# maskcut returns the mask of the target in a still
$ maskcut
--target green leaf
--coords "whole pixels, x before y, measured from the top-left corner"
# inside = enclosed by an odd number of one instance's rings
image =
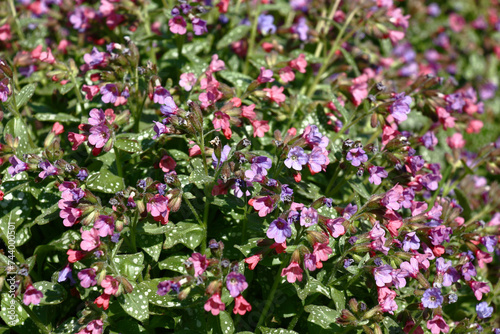
[[[87,180],[87,185],[90,190],[101,191],[99,192],[109,193],[113,194],[124,188],[123,184],[123,179],[120,177],[113,174],[107,169],[102,169],[98,172],[95,172],[90,174]]]
[[[361,183],[363,182],[350,181],[348,182],[352,189],[362,197],[368,200],[370,197],[370,195],[363,184]]]
[[[72,82],[64,85],[62,85],[59,87],[58,88],[59,92],[63,95],[67,94],[70,91],[74,88],[75,84],[76,83]]]
[[[261,238],[251,238],[253,239],[249,239],[247,243],[244,245],[235,245],[234,247],[241,251],[242,254],[246,257],[253,253],[252,250],[255,248],[257,248],[257,243]]]
[[[193,250],[200,244],[203,238],[203,229],[198,224],[181,222],[177,224],[169,224],[166,233],[166,239],[163,248],[168,249],[179,243],[181,243],[185,245],[189,248]]]
[[[59,218],[58,214],[59,210],[58,203],[54,204],[50,207],[44,210],[40,215],[35,218],[34,223],[39,225],[43,225],[48,223],[53,220]]]
[[[222,71],[218,73],[222,78],[228,81],[234,86],[244,92],[253,80],[252,79],[252,78],[244,74],[238,72],[226,71]]]
[[[35,91],[36,87],[36,84],[29,84],[25,86],[21,89],[21,90],[16,96],[16,100],[17,108],[18,110],[28,103],[28,102],[33,95]]]
[[[463,211],[461,214],[466,221],[470,218],[471,210],[470,203],[468,198],[461,189],[455,188],[455,195],[457,198],[460,205],[463,209]]]
[[[115,142],[114,143],[115,148],[131,153],[137,153],[142,152],[142,150],[141,146],[138,142],[138,141],[126,138],[117,138]]]
[[[138,233],[151,234],[162,234],[166,233],[169,229],[171,224],[167,225],[162,225],[158,226],[157,224],[153,224],[148,222],[143,222],[137,227],[137,231]]]
[[[394,334],[404,334],[404,331],[402,330],[400,325],[394,321],[391,317],[387,316],[382,321],[382,322],[387,329],[389,333]]]
[[[163,239],[163,235],[153,234],[154,235],[142,234],[138,234],[138,238],[137,242],[138,246],[142,248],[145,252],[151,256],[156,263],[159,258],[162,249]]]
[[[134,254],[117,255],[113,260],[115,263],[120,275],[125,276],[129,281],[134,282],[138,277],[141,273],[144,267],[143,263],[144,261],[144,254],[141,252]]]
[[[247,37],[247,36],[250,31],[251,27],[246,25],[239,25],[234,28],[226,34],[217,42],[216,47],[219,50],[227,47],[232,43],[242,39],[242,38]]]
[[[341,105],[337,99],[337,96],[332,92],[330,92],[330,98],[332,102],[343,117],[344,118],[344,122],[348,122],[349,118],[349,113],[345,108],[345,107]]]
[[[27,313],[16,299],[12,299],[11,295],[7,293],[1,293],[1,305],[0,316],[5,323],[9,325],[15,326],[23,324],[29,317]],[[13,309],[13,316],[11,319],[9,316],[9,308]]]
[[[206,183],[210,183],[214,180],[212,176],[207,176],[205,173],[203,163],[201,159],[194,159],[191,161],[192,167],[192,171],[189,177],[189,181],[198,185],[202,185]]]
[[[14,191],[5,195],[3,201],[0,202],[0,231],[4,236],[8,236],[9,225],[15,226],[15,234],[16,246],[20,246],[29,239],[29,226],[22,225],[27,220],[32,222],[32,217],[30,216],[31,208],[29,197],[26,192],[18,191]],[[25,230],[26,226],[28,231]]]
[[[336,324],[336,323],[336,319],[340,316],[340,312],[329,308],[326,306],[308,305],[303,309],[310,314],[307,320],[311,322],[320,326],[325,329],[331,329],[331,324]],[[334,327],[338,327],[337,325]]]
[[[78,319],[74,318],[69,318],[62,323],[55,329],[54,333],[57,334],[67,334],[74,333],[78,332],[78,330],[80,326],[78,323]]]
[[[339,311],[340,311],[346,307],[346,298],[344,292],[341,291],[333,287],[330,287],[330,292],[331,298],[334,302],[335,304],[335,308]]]
[[[124,311],[134,318],[140,321],[143,321],[149,318],[149,305],[148,294],[152,293],[151,289],[143,282],[135,287],[133,291],[127,294],[123,294],[118,297],[118,300]]]
[[[40,305],[51,305],[58,304],[65,300],[67,293],[63,286],[59,284],[46,281],[41,281],[33,283],[34,287],[39,290],[43,293],[43,297],[40,301]]]
[[[269,328],[261,326],[259,328],[262,333],[263,334],[298,334],[298,333],[292,330],[289,330],[281,328]]]
[[[302,300],[304,300],[310,295],[316,293],[320,293],[329,298],[330,298],[330,292],[327,287],[326,287],[319,281],[311,277],[310,277],[306,284],[304,288],[302,289],[297,285],[295,285],[298,293],[298,297]]]
[[[175,256],[172,256],[158,263],[159,268],[163,270],[165,269],[177,272],[184,274],[188,274],[187,273],[184,263],[188,258],[188,256],[186,255],[179,255]]]
[[[79,123],[80,119],[76,117],[72,116],[68,114],[58,113],[35,113],[34,118],[40,121],[54,122],[69,123]]]
[[[223,334],[233,334],[235,330],[235,329],[232,318],[231,317],[226,311],[221,311],[219,314],[220,326]]]
[[[19,138],[19,145],[16,150],[17,157],[21,157],[24,154],[28,153],[32,153],[36,150],[36,146],[33,142],[29,132],[29,129],[21,118],[17,117],[14,117],[7,123],[4,129],[4,141],[6,134],[11,134],[14,138],[17,137]]]
[[[347,62],[352,68],[354,72],[357,77],[360,76],[360,72],[357,65],[355,60],[350,53],[343,48],[339,48]]]

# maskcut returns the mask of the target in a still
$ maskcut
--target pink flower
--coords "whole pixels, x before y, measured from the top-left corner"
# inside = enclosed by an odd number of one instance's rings
[[[213,314],[211,315],[217,316],[220,312],[221,311],[225,310],[225,305],[226,304],[222,303],[221,298],[219,293],[215,293],[208,299],[204,306],[205,311],[210,312]]]
[[[267,88],[263,89],[266,93],[266,95],[270,100],[279,104],[280,104],[286,100],[286,96],[283,93],[284,87],[271,86],[273,87],[271,89]]]
[[[182,16],[178,15],[169,20],[169,28],[172,33],[177,34],[184,35],[186,32],[186,26],[187,26],[186,22]]]
[[[27,288],[24,294],[23,299],[23,303],[26,305],[31,305],[29,304],[38,305],[40,302],[41,298],[43,298],[43,293],[35,288],[30,283]]]
[[[256,118],[256,113],[254,112],[255,106],[255,104],[252,104],[248,106],[243,106],[241,107],[242,111],[241,116],[246,118],[252,121],[253,120]]]
[[[274,208],[274,200],[269,196],[262,196],[264,197],[253,198],[249,200],[249,205],[253,206],[256,211],[258,211],[258,213],[260,217],[264,217],[268,214],[272,212]]]
[[[477,300],[481,300],[483,294],[486,294],[490,292],[490,287],[486,284],[488,283],[475,281],[470,281],[469,284],[471,288],[474,292],[474,294],[477,299]]]
[[[291,67],[287,66],[279,70],[279,74],[281,79],[284,83],[287,83],[292,81],[295,79],[295,75]]]
[[[87,230],[82,232],[82,240],[80,244],[81,249],[85,251],[91,251],[98,247],[100,244],[100,240],[98,232],[95,228],[90,229],[92,230]]]
[[[0,27],[0,41],[9,41],[11,38],[11,29],[9,24],[7,23],[1,26]]]
[[[240,295],[235,298],[235,305],[233,309],[233,313],[236,314],[244,315],[246,312],[250,312],[252,309],[251,305],[246,301],[242,295]]]
[[[297,70],[301,73],[305,73],[306,72],[307,62],[304,54],[300,54],[298,58],[295,59],[290,61],[289,64],[293,69]]]
[[[94,302],[99,308],[104,308],[102,309],[107,310],[109,306],[110,295],[104,293],[96,298]]]
[[[329,255],[333,253],[333,251],[328,245],[328,243],[323,243],[325,244],[319,243],[315,243],[314,246],[313,253],[311,253],[315,256],[316,260],[316,267],[319,269],[323,267],[322,261],[327,261],[329,257]]]
[[[223,60],[219,60],[218,56],[219,55],[216,54],[212,55],[212,59],[209,68],[211,72],[217,72],[225,69],[225,64]]]
[[[405,37],[405,33],[403,31],[389,30],[388,33],[387,37],[389,38],[393,45],[395,45],[401,40]]]
[[[168,223],[168,220],[170,209],[168,206],[168,198],[162,195],[156,194],[147,204],[147,211],[153,216],[155,220],[160,222],[164,225]]]
[[[86,327],[80,330],[77,334],[102,334],[103,330],[103,322],[101,319],[97,319],[89,322]]]
[[[465,146],[466,142],[463,138],[462,134],[460,133],[456,133],[446,139],[446,141],[450,148],[455,149],[461,149]]]
[[[112,216],[100,215],[94,224],[94,229],[95,227],[98,231],[100,237],[112,236],[114,232],[114,219]]]
[[[199,253],[193,253],[191,257],[188,259],[193,263],[194,271],[194,276],[197,277],[203,274],[207,268],[208,266],[208,262],[206,256]]]
[[[52,53],[50,47],[49,49],[48,47],[46,52],[41,52],[39,58],[40,61],[50,64],[53,64],[55,61],[55,59]]]
[[[73,263],[74,263],[84,258],[85,256],[85,252],[81,251],[77,251],[70,249],[67,252],[68,258],[68,262]]]
[[[368,87],[367,80],[368,82],[368,77],[366,74],[362,74],[362,75],[352,80],[352,85],[349,89],[351,93],[353,102],[356,107],[360,105],[363,100],[368,96]]]
[[[257,82],[260,84],[274,81],[273,75],[273,71],[269,69],[266,69],[263,67],[260,68],[260,73],[257,79]]]
[[[245,258],[244,262],[247,263],[250,270],[254,270],[259,261],[262,260],[262,254],[259,253],[251,256],[247,258]]]
[[[453,31],[458,33],[458,32],[462,31],[465,26],[466,23],[464,17],[460,16],[460,15],[455,13],[451,13],[449,16],[449,21],[450,27]]]
[[[230,117],[226,113],[219,111],[218,111],[214,113],[214,118],[212,122],[215,130],[224,130],[230,128],[230,122],[229,124]]]
[[[68,135],[68,140],[73,144],[72,146],[72,150],[76,150],[79,146],[80,145],[87,140],[87,136],[85,136],[85,135],[72,132],[69,132]]]
[[[164,173],[167,173],[175,170],[177,164],[173,158],[167,155],[164,155],[161,159],[159,163],[159,167],[161,168]]]
[[[483,122],[479,120],[471,120],[468,125],[466,131],[468,133],[479,133],[481,130],[483,126]]]
[[[391,313],[391,314],[398,309],[398,307],[395,301],[396,296],[397,296],[396,292],[386,287],[381,287],[379,288],[378,289],[378,301],[382,311]]]
[[[298,263],[294,261],[292,261],[288,267],[284,268],[283,269],[281,275],[282,277],[286,275],[287,276],[287,280],[289,283],[293,283],[297,280],[301,282],[303,277],[302,273],[304,272]]]
[[[118,280],[109,275],[106,275],[105,279],[101,281],[101,287],[104,288],[104,293],[108,295],[114,295],[118,292],[119,284],[120,284]]]
[[[447,333],[449,332],[449,327],[442,317],[441,315],[437,314],[431,320],[427,321],[427,329],[429,329],[430,330],[432,334],[439,334],[440,332]]]
[[[98,85],[94,85],[90,86],[84,84],[82,87],[82,90],[85,94],[86,92],[85,98],[88,100],[92,100],[100,91],[100,89]]]
[[[197,80],[194,74],[192,73],[182,73],[180,77],[179,85],[185,89],[186,91],[190,91],[196,82]]]
[[[478,262],[480,268],[484,268],[485,264],[490,263],[494,260],[493,259],[491,255],[481,250],[477,250],[476,253],[476,255]]]
[[[253,137],[264,137],[264,134],[270,130],[270,128],[268,124],[268,121],[263,121],[265,120],[260,121],[256,120],[257,121],[251,121],[251,123],[253,127]]]
[[[55,135],[59,135],[63,133],[64,131],[64,126],[58,122],[55,122],[52,128],[52,129],[51,133],[52,131]]]

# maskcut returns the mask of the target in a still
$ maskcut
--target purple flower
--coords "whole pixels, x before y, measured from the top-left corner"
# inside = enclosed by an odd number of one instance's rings
[[[81,181],[84,181],[88,176],[88,171],[85,169],[80,169],[80,170],[77,175],[76,177]]]
[[[167,104],[167,100],[172,98],[168,90],[163,87],[159,86],[157,86],[154,91],[153,97],[153,101],[154,103],[163,104]]]
[[[299,35],[299,39],[302,41],[306,41],[308,37],[308,35],[309,27],[308,27],[306,18],[302,17],[301,16],[296,24],[292,26],[292,32],[296,33]]]
[[[289,168],[292,168],[298,171],[302,170],[302,166],[308,163],[308,156],[301,147],[296,146],[291,149],[288,154],[287,158],[284,162],[285,166]]]
[[[243,190],[240,188],[252,186],[251,185],[251,183],[244,181],[240,179],[235,179],[235,181],[231,188],[234,189],[234,194],[237,198],[241,198],[244,194]],[[247,189],[245,193],[246,196],[250,196],[251,194]]]
[[[343,218],[348,219],[350,219],[357,211],[358,210],[357,205],[350,203],[343,209],[342,214]]]
[[[288,202],[292,200],[293,193],[293,189],[289,188],[287,184],[283,184],[281,187],[281,192],[280,197],[281,201],[286,202]]]
[[[373,166],[369,168],[370,175],[369,180],[369,182],[376,185],[380,185],[382,181],[382,178],[386,178],[388,177],[388,173],[389,172],[385,171],[384,167],[377,166]]]
[[[120,233],[117,232],[113,234],[110,239],[111,239],[112,242],[117,243],[119,242],[120,237]]]
[[[413,156],[408,158],[407,169],[409,169],[409,173],[410,171],[414,177],[418,171],[424,166],[425,162],[425,160],[420,156]]]
[[[390,107],[389,110],[393,117],[400,122],[405,121],[407,118],[407,114],[411,113],[410,112],[410,105],[413,99],[409,96],[405,96],[404,92],[401,93],[396,95],[394,99],[395,99],[393,103]]]
[[[467,281],[471,280],[473,276],[476,276],[477,274],[476,270],[472,262],[468,262],[462,266],[461,271],[464,278]]]
[[[152,139],[156,139],[165,133],[168,133],[168,129],[167,128],[163,123],[155,121],[152,121],[155,123],[154,128],[155,134]]]
[[[498,86],[491,82],[488,82],[480,87],[479,90],[479,94],[481,99],[483,100],[487,100],[492,99],[495,95],[496,89],[497,91]]]
[[[221,166],[223,162],[227,161],[229,153],[230,153],[231,149],[231,147],[227,145],[226,144],[222,150],[220,160],[216,157],[215,153],[216,152],[212,153],[212,157],[213,161],[212,164],[215,169],[220,167]]]
[[[252,159],[252,163],[251,167],[256,173],[264,175],[264,176],[267,175],[267,170],[271,168],[272,166],[272,160],[269,158],[265,156],[257,156]]]
[[[108,127],[104,125],[99,125],[101,126],[95,126],[90,129],[90,134],[88,138],[89,143],[97,148],[101,148],[105,146],[105,145],[108,141],[110,137],[110,132]]]
[[[323,166],[327,164],[327,158],[324,153],[328,151],[324,150],[326,149],[316,146],[312,149],[311,155],[310,153],[309,157],[308,162],[310,170],[313,173],[318,173],[322,171],[323,167]]]
[[[308,208],[306,208],[302,209],[300,216],[300,225],[306,227],[312,226],[318,222],[318,214],[317,210],[312,207]]]
[[[425,291],[422,298],[422,303],[424,307],[429,308],[436,308],[440,306],[443,302],[444,299],[439,288],[430,288]]]
[[[427,14],[433,17],[436,17],[440,15],[441,14],[441,10],[438,4],[436,3],[431,3],[427,8]]]
[[[368,161],[368,157],[362,147],[357,147],[359,148],[354,148],[350,149],[346,156],[346,160],[350,161],[352,165],[353,166],[357,167],[361,165],[361,163],[367,162]]]
[[[490,317],[492,317],[491,316],[493,312],[493,307],[491,306],[489,307],[487,302],[482,302],[476,305],[476,311],[479,319],[484,319]]]
[[[95,286],[97,283],[95,270],[92,268],[88,268],[80,271],[77,275],[81,282],[80,281],[81,286],[85,288],[89,288],[91,286]]]
[[[261,33],[265,35],[270,34],[272,34],[276,32],[276,27],[273,23],[275,18],[271,15],[270,15],[261,14],[258,18],[258,28]]]
[[[333,204],[333,199],[331,198],[324,198],[323,201],[324,205],[325,205],[329,208],[331,208]]]
[[[429,231],[429,238],[433,246],[441,245],[444,242],[448,242],[450,241],[450,237],[448,237],[452,234],[453,230],[449,227],[445,227],[444,225],[440,225],[436,227]]]
[[[103,52],[99,52],[97,48],[95,47],[94,46],[91,52],[84,55],[84,59],[85,63],[91,66],[98,65],[104,61],[104,54]]]
[[[195,36],[196,35],[202,35],[207,32],[208,32],[207,28],[207,24],[205,20],[200,19],[196,17],[192,19],[192,23]]]
[[[42,161],[39,165],[39,166],[42,170],[39,174],[38,176],[43,179],[50,175],[57,175],[58,170],[57,169],[56,167],[52,165],[49,161]]]
[[[106,84],[100,88],[100,92],[102,95],[101,99],[103,103],[114,103],[116,102],[119,95],[119,91],[117,85],[113,84]]]
[[[84,7],[76,7],[74,12],[70,15],[69,20],[71,24],[72,24],[74,29],[78,30],[79,32],[83,32],[89,27],[88,22],[87,15],[89,15],[92,10]]]
[[[416,232],[411,232],[406,234],[404,239],[403,242],[403,250],[407,252],[411,250],[418,250],[420,247],[420,239],[417,237]]]
[[[442,285],[446,287],[450,286],[460,278],[460,277],[457,271],[452,265],[452,261],[445,261],[445,259],[441,257],[437,259],[436,260],[436,268],[437,274],[442,276],[443,280]]]
[[[428,131],[420,138],[420,142],[428,149],[430,150],[434,150],[434,147],[438,144],[438,140],[434,133],[432,131]]]
[[[448,107],[452,110],[458,111],[461,112],[463,107],[465,106],[465,102],[463,97],[461,93],[456,93],[454,94],[446,95],[445,100],[448,104]]]
[[[28,169],[28,165],[24,162],[17,158],[18,157],[14,155],[9,158],[9,161],[11,165],[12,166],[8,167],[8,171],[11,176],[14,176],[19,173],[27,170]]]
[[[273,239],[274,239],[276,243],[283,243],[286,239],[287,238],[291,237],[292,233],[291,225],[290,222],[285,220],[281,218],[277,218],[277,219],[271,222],[268,229],[266,234],[268,238]]]
[[[234,272],[232,272],[227,275],[226,280],[226,286],[229,291],[230,295],[234,298],[241,294],[248,286],[248,283],[247,283],[244,275],[240,273]]]
[[[493,252],[495,247],[497,244],[497,237],[495,236],[485,236],[481,238],[481,242],[486,248],[488,252]]]
[[[393,279],[391,274],[393,270],[391,266],[386,264],[379,267],[375,268],[373,272],[377,287],[383,287],[387,284],[391,283]]]
[[[166,295],[167,293],[171,291],[172,287],[172,281],[161,281],[157,286],[157,295],[162,296]]]
[[[347,268],[352,265],[353,262],[354,264],[354,260],[352,259],[348,259],[347,257],[344,261],[344,268]]]
[[[5,102],[6,102],[10,93],[10,90],[8,84],[4,83],[3,79],[1,82],[0,80],[0,101]]]
[[[329,140],[327,137],[322,135],[316,125],[310,124],[312,125],[309,125],[304,129],[303,138],[305,138],[307,143],[311,146],[317,146],[325,148],[327,147]]]
[[[307,253],[305,254],[304,255],[304,265],[309,271],[313,271],[317,269],[316,262],[317,264],[317,260],[315,254]]]
[[[406,286],[406,280],[405,278],[409,276],[409,272],[405,270],[399,269],[395,269],[391,272],[392,280],[392,284],[398,289],[402,288]]]
[[[425,187],[429,190],[434,191],[438,189],[439,183],[441,179],[441,176],[436,174],[426,174],[420,178],[419,182]]]
[[[301,11],[306,12],[308,11],[308,7],[310,3],[310,0],[291,0],[290,3],[291,8],[296,11]]]
[[[68,278],[70,281],[71,285],[75,284],[75,281],[72,276],[72,272],[71,268],[68,263],[68,265],[66,265],[64,269],[60,271],[58,277],[58,283],[66,281]]]
[[[24,67],[19,67],[18,69],[20,75],[27,77],[31,77],[32,74],[35,73],[36,68],[35,65],[31,65]]]

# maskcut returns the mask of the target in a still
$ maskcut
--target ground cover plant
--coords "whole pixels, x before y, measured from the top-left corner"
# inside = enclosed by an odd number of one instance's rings
[[[455,0],[442,2],[377,0],[224,0],[186,1],[164,0],[8,0],[0,2],[0,143],[1,333],[433,333],[500,333],[500,209],[500,95],[497,91],[500,56],[500,4],[496,1]]]

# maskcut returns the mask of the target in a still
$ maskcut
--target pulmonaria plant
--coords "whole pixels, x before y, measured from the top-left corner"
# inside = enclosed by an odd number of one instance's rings
[[[138,332],[333,332],[383,333],[385,327],[409,333],[497,332],[500,213],[500,136],[497,92],[499,11],[497,2],[458,6],[450,2],[404,6],[398,1],[153,1],[20,1],[0,2],[0,12],[8,14],[0,25],[0,130],[0,234],[3,244],[0,279],[4,283],[2,321],[15,333],[47,332],[88,334]]]

